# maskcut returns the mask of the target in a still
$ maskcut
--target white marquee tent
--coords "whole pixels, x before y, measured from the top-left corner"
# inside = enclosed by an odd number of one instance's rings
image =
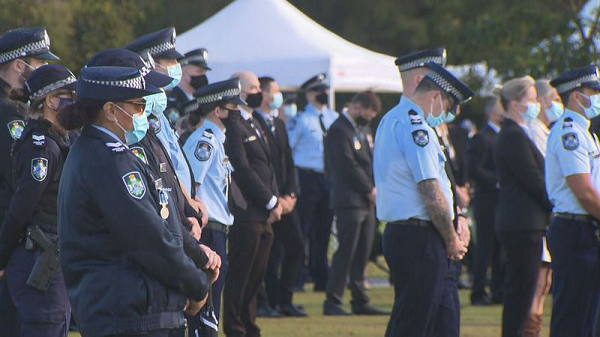
[[[209,51],[208,64],[213,70],[208,73],[209,81],[216,81],[228,78],[236,71],[249,70],[260,76],[270,76],[276,79],[283,89],[298,88],[304,81],[321,72],[327,72],[332,91],[345,92],[353,92],[368,89],[380,92],[401,92],[402,88],[398,70],[394,63],[393,57],[371,51],[349,42],[329,31],[311,19],[285,0],[236,0],[226,7],[199,25],[179,35],[176,42],[177,49],[183,52],[202,47]]]

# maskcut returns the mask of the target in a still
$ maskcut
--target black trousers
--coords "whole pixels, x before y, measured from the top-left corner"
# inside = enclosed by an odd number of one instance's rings
[[[459,337],[459,307],[454,265],[447,257],[444,241],[435,228],[393,224],[388,224],[383,235],[383,251],[394,281],[394,304],[385,337],[402,337],[406,336],[417,337]]]
[[[298,199],[297,208],[300,218],[303,236],[308,243],[308,268],[314,282],[314,286],[315,290],[325,290],[327,285],[328,267],[327,253],[330,237],[333,218],[333,211],[330,206],[330,184],[327,178],[322,174],[313,171],[298,168],[298,173],[301,193]]]
[[[495,299],[502,300],[503,296],[505,278],[503,261],[502,263],[500,244],[495,232],[495,218],[497,199],[497,195],[486,195],[478,194],[473,202],[474,206],[474,215],[476,223],[476,236],[477,240],[476,245],[473,269],[473,286],[471,296],[472,300],[480,299],[486,296],[487,271],[491,265],[492,275],[490,286],[491,296]]]
[[[256,323],[256,301],[259,290],[264,278],[273,239],[273,231],[271,225],[259,222],[244,222],[236,220],[229,233],[228,272],[225,278],[225,284],[223,292],[223,320],[225,335],[230,336],[242,336],[251,337],[260,336],[260,330]]]
[[[502,337],[514,337],[521,336],[523,332],[524,324],[529,314],[537,283],[541,266],[542,244],[544,233],[543,231],[498,231],[497,234],[503,249],[506,255],[506,286],[504,294],[504,302],[502,326]]]
[[[352,296],[352,305],[357,307],[368,303],[369,299],[364,288],[364,274],[369,255],[370,255],[374,237],[375,218],[374,209],[364,208],[343,208],[335,211],[337,218],[336,222],[337,230],[337,237],[339,244],[338,248],[334,254],[329,272],[327,288],[327,300],[337,304],[342,304],[344,290],[347,284],[349,284]]]
[[[553,279],[552,291],[553,295],[553,304],[550,337],[557,337],[567,336],[572,337],[587,337],[592,335],[595,313],[598,307],[600,292],[599,244],[596,234],[596,229],[591,222],[583,222],[559,218],[554,218],[551,222],[548,232],[548,246],[552,257]]]

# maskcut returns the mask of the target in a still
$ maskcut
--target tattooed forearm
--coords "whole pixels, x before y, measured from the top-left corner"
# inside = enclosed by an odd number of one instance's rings
[[[422,199],[425,204],[428,214],[434,225],[446,243],[453,241],[456,234],[451,219],[451,212],[448,206],[448,204],[440,187],[439,182],[435,179],[428,179],[418,183],[417,186]]]

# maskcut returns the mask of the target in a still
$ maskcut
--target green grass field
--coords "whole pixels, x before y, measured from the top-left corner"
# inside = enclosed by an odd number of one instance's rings
[[[306,318],[259,319],[258,322],[265,337],[311,337],[315,336],[332,337],[383,337],[388,319],[388,316],[370,317],[362,316],[340,317],[326,317],[322,315],[322,309],[324,294],[308,291],[295,294],[294,302],[304,306],[310,316]],[[461,337],[500,337],[502,306],[482,307],[472,307],[469,302],[469,291],[460,291],[461,311]],[[376,287],[369,291],[373,305],[390,311],[393,304],[393,289],[389,287]],[[546,312],[544,316],[544,326],[541,336],[546,337],[550,334],[548,326],[550,319],[550,297],[546,302]],[[68,337],[75,337],[80,335],[72,332]],[[345,305],[346,309],[350,310],[349,305]]]

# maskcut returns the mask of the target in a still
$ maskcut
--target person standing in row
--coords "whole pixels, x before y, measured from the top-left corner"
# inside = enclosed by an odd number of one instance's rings
[[[326,74],[319,74],[306,81],[301,87],[305,94],[308,103],[303,111],[295,118],[288,121],[287,128],[290,146],[294,162],[297,168],[300,187],[300,194],[298,200],[298,209],[304,238],[308,243],[308,268],[314,282],[314,291],[326,291],[328,270],[328,263],[327,254],[333,218],[333,214],[330,204],[330,183],[327,177],[325,156],[324,139],[331,124],[338,118],[339,114],[327,106],[329,99],[328,93],[329,87],[326,82]]]
[[[495,223],[496,233],[506,257],[506,278],[502,326],[502,337],[522,336],[534,295],[540,270],[542,253],[542,242],[551,209],[544,183],[544,159],[529,137],[530,131],[526,123],[538,116],[540,110],[533,78],[526,76],[513,79],[505,83],[499,91],[500,99],[506,114],[494,150],[494,156],[500,188]]]
[[[600,115],[600,70],[596,64],[567,71],[551,81],[551,85],[555,87],[565,106],[565,112],[550,131],[545,162],[547,174],[545,182],[553,208],[554,215],[548,230],[548,247],[552,256],[553,282],[552,286],[553,302],[550,337],[584,337],[591,336],[600,294],[600,245],[598,237],[598,219],[600,219],[600,154],[598,138],[589,131],[590,119]]]

